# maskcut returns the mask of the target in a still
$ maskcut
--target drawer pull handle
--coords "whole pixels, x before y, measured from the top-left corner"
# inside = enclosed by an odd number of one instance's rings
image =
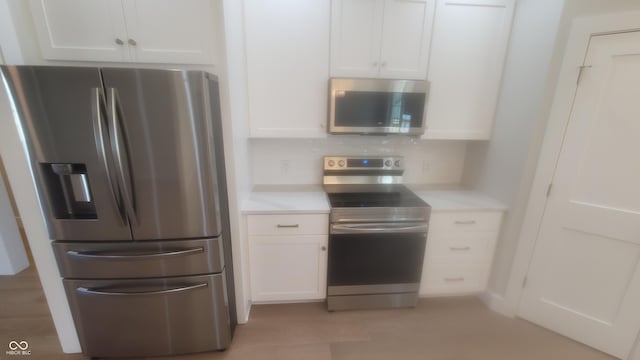
[[[468,246],[464,247],[450,247],[450,250],[453,251],[469,251],[471,248]]]
[[[462,221],[458,220],[458,221],[453,222],[458,225],[471,225],[476,224],[476,221],[474,220],[470,220]]]
[[[277,224],[277,228],[299,228],[299,224],[293,224],[289,225]]]
[[[177,256],[190,255],[203,252],[206,250],[202,247],[197,248],[182,250],[151,252],[134,252],[127,254],[123,254],[103,252],[80,252],[72,250],[67,251],[67,254],[72,257],[80,259],[105,260],[140,260],[160,258],[170,256]]]
[[[131,292],[115,292],[95,290],[93,289],[81,287],[76,288],[76,292],[82,295],[91,295],[114,296],[139,296],[160,295],[164,295],[176,293],[193,290],[205,287],[209,287],[207,283],[203,283],[199,284],[183,287],[175,288],[165,290],[155,291]]]
[[[445,278],[443,279],[447,282],[462,282],[466,279],[463,277],[456,277],[454,278]]]

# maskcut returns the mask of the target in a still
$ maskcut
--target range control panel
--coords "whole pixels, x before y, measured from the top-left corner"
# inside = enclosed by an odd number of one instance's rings
[[[324,170],[337,171],[372,169],[377,170],[404,170],[404,162],[402,157],[396,156],[377,157],[373,156],[326,156],[324,159]]]

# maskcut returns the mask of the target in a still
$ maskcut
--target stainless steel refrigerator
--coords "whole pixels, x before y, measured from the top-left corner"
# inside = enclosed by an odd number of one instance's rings
[[[218,84],[215,75],[197,71],[105,68],[1,66],[2,77],[19,120],[40,202],[84,353],[96,357],[169,355],[223,349],[228,348],[236,321],[228,210]]]

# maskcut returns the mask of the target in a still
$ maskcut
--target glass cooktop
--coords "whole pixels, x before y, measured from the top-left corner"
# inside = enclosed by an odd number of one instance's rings
[[[362,207],[424,207],[428,206],[425,202],[404,186],[396,184],[397,185],[325,185],[325,190],[327,193],[332,208],[343,207],[353,208]]]

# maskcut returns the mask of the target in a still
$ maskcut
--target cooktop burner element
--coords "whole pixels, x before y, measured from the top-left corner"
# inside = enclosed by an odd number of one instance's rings
[[[329,311],[353,309],[397,307],[411,307],[416,305],[422,269],[430,211],[429,205],[401,184],[404,166],[402,157],[325,157],[323,183],[331,205],[328,270],[327,279],[327,302]]]

